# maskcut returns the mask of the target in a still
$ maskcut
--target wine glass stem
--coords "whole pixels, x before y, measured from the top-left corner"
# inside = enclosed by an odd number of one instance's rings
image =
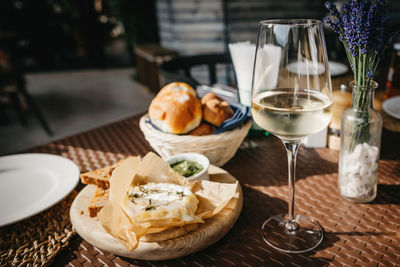
[[[295,221],[294,213],[295,197],[295,180],[296,158],[297,154],[301,141],[283,141],[285,147],[287,152],[288,162],[288,182],[289,188],[288,211],[288,220],[286,223],[286,228],[289,232],[293,232],[297,229],[297,225]]]

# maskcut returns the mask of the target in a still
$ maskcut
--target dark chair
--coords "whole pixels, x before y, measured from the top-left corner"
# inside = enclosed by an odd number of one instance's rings
[[[29,108],[35,116],[48,135],[52,135],[53,133],[43,114],[26,88],[26,81],[22,72],[15,68],[5,51],[0,49],[0,124],[6,124],[10,122],[10,120],[7,115],[7,105],[11,105],[13,108],[20,122],[23,126],[27,126],[28,122],[25,116],[24,108]]]
[[[164,79],[164,84],[172,82],[185,82],[195,88],[197,86],[201,84],[197,79],[193,77],[192,72],[192,68],[203,65],[207,67],[208,71],[208,85],[216,84],[217,80],[217,71],[216,64],[223,64],[228,66],[227,75],[230,79],[231,61],[230,56],[226,54],[208,54],[206,55],[184,56],[180,56],[176,57],[171,60],[166,62],[161,65],[160,72]],[[230,81],[226,82],[230,84]]]

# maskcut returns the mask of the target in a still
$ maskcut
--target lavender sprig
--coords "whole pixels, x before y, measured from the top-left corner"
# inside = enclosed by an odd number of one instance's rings
[[[390,34],[387,27],[390,20],[386,13],[384,0],[349,0],[349,2],[342,7],[342,12],[339,12],[336,6],[330,1],[326,2],[325,6],[329,11],[329,16],[325,19],[325,23],[329,25],[330,29],[339,34],[339,39],[343,42],[350,65],[354,74],[355,85],[363,87],[371,85],[377,66],[385,51],[392,43],[399,34],[399,32]]]
[[[373,87],[373,78],[378,65],[386,50],[398,36],[399,32],[391,34],[388,31],[388,25],[390,20],[386,13],[384,0],[349,0],[343,7],[340,13],[331,1],[325,3],[326,8],[329,10],[329,16],[325,20],[332,30],[337,33],[345,48],[346,53],[354,75],[353,100],[353,109],[360,111],[355,113],[357,118],[352,125],[350,132],[351,139],[350,146],[352,149],[361,141],[367,141],[369,137],[369,129],[366,124],[358,124],[357,121],[368,121],[368,111],[371,104],[370,97],[368,97],[369,89]]]

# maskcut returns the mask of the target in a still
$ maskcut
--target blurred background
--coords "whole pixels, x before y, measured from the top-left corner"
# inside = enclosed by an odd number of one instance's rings
[[[161,65],[178,56],[228,54],[227,44],[240,41],[255,41],[258,22],[265,19],[282,18],[308,18],[323,19],[327,14],[323,1],[307,0],[152,0],[141,1],[134,0],[1,0],[0,5],[0,154],[12,153],[69,135],[96,127],[146,111],[153,96],[166,81],[162,75]],[[326,28],[326,35],[329,59],[345,63],[344,51],[336,35]],[[387,0],[388,12],[392,19],[391,24],[392,29],[400,29],[400,0]],[[217,78],[217,82],[233,86],[236,82],[230,64],[225,64]],[[201,66],[192,73],[200,83],[207,83],[207,71]],[[380,76],[384,87],[388,69],[382,68]],[[390,53],[381,66],[389,67]]]

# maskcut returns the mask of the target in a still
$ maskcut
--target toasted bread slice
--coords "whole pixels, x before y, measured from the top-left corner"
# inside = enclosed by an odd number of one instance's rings
[[[108,189],[104,189],[98,186],[90,202],[88,209],[90,217],[96,217],[98,213],[104,206],[108,202],[109,196],[109,191]]]
[[[116,163],[115,165],[109,166],[89,172],[84,173],[80,175],[81,181],[84,184],[93,184],[101,188],[105,189],[109,188],[109,181],[113,171],[117,165]]]

